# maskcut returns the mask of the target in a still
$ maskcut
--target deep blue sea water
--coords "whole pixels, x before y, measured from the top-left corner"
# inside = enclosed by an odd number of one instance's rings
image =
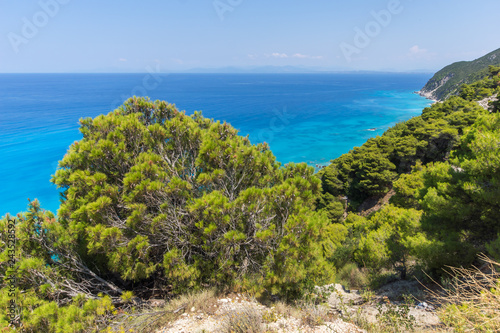
[[[83,117],[92,117],[112,111],[131,95],[144,95],[174,103],[188,114],[201,109],[206,117],[227,121],[240,130],[241,135],[248,135],[253,143],[267,141],[280,162],[306,162],[313,166],[320,166],[362,144],[369,138],[380,134],[395,123],[420,114],[422,109],[430,104],[428,100],[411,93],[424,85],[429,78],[430,74],[164,74],[160,75],[142,74],[0,74],[0,216],[26,210],[27,198],[39,198],[43,208],[56,212],[59,205],[58,190],[49,181],[70,144],[82,138],[78,128],[78,120]]]

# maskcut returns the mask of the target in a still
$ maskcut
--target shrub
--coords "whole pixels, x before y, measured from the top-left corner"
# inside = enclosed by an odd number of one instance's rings
[[[385,332],[406,332],[413,331],[416,321],[415,317],[412,315],[410,315],[410,306],[414,303],[408,298],[404,300],[406,301],[399,305],[393,304],[388,298],[384,298],[384,304],[379,303],[377,306],[378,313],[376,316],[378,321],[377,326]]]
[[[6,309],[15,302],[16,314],[20,320],[18,328],[24,332],[71,332],[94,331],[105,328],[108,322],[116,313],[114,302],[118,300],[122,291],[110,281],[105,281],[87,267],[71,247],[66,247],[63,241],[65,233],[63,229],[57,222],[53,214],[42,210],[36,199],[29,204],[27,212],[13,217],[8,215],[0,221],[0,230],[15,230],[15,248],[13,254],[7,233],[0,233],[0,307]],[[10,319],[5,310],[0,315],[0,326],[7,327]],[[8,229],[7,224],[15,227]]]
[[[339,271],[335,279],[341,284],[349,287],[349,289],[360,289],[365,288],[369,281],[368,276],[366,270],[364,271],[358,267],[355,263],[349,263],[342,267]]]
[[[252,145],[248,138],[239,136],[231,125],[203,118],[199,112],[189,117],[168,103],[133,97],[111,114],[81,120],[82,141],[73,143],[52,180],[64,191],[58,221],[68,233],[67,241],[76,242],[79,253],[87,265],[107,275],[117,275],[124,283],[153,281],[157,287],[171,285],[176,292],[205,285],[224,287],[233,285],[236,280],[257,279],[261,290],[291,298],[300,296],[302,291],[329,278],[327,273],[333,269],[323,258],[323,248],[328,248],[331,227],[326,216],[313,211],[320,184],[313,175],[314,169],[302,164],[290,164],[283,167],[276,161],[267,144]]]
[[[262,321],[262,313],[253,305],[245,304],[235,309],[231,309],[226,311],[222,316],[222,325],[221,323],[222,332],[227,333],[261,333],[265,330]]]

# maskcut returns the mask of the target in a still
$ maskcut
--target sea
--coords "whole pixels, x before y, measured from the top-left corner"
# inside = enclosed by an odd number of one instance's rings
[[[21,212],[27,210],[28,200],[38,198],[43,209],[56,213],[60,203],[59,189],[50,180],[71,143],[82,138],[78,123],[79,119],[109,113],[131,96],[148,96],[153,100],[165,100],[174,104],[189,115],[196,111],[202,111],[205,117],[228,122],[244,136],[248,135],[252,143],[267,142],[278,161],[284,164],[291,162],[304,162],[318,169],[372,137],[379,135],[395,124],[421,114],[422,109],[430,105],[430,101],[414,93],[422,87],[432,75],[424,73],[340,73],[302,74],[168,74],[147,73],[143,74],[0,74],[0,216]]]

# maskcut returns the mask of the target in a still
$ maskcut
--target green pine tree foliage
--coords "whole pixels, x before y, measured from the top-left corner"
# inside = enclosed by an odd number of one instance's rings
[[[87,265],[107,276],[116,276],[124,283],[154,280],[157,286],[172,286],[176,292],[207,285],[222,286],[234,285],[235,281],[258,280],[261,287],[268,293],[279,292],[291,297],[298,295],[305,286],[329,279],[332,268],[324,257],[323,248],[331,245],[330,233],[333,229],[326,215],[313,212],[321,184],[313,174],[314,170],[304,164],[290,164],[284,167],[278,163],[266,144],[252,145],[247,137],[241,137],[231,125],[206,119],[199,112],[189,117],[169,103],[141,98],[131,98],[121,107],[110,114],[81,120],[83,139],[72,144],[53,178],[53,182],[63,189],[61,205],[58,213],[61,225],[68,232],[67,241],[77,244],[79,254]]]
[[[431,241],[426,248],[422,246],[420,255],[427,263],[428,268],[433,271],[439,271],[444,265],[465,266],[472,264],[477,252],[484,252],[497,256],[498,236],[500,232],[500,153],[499,143],[500,137],[500,115],[495,113],[481,116],[470,129],[466,130],[458,146],[452,153],[449,162],[431,163],[424,167],[416,168],[413,173],[400,178],[395,184],[396,195],[391,202],[406,207],[414,207],[423,209],[422,226]]]
[[[12,230],[12,233],[0,233],[0,295],[0,308],[10,310],[0,312],[0,326],[14,332],[96,332],[105,328],[108,321],[115,311],[113,303],[118,297],[121,291],[110,283],[102,280],[82,263],[74,251],[64,245],[66,233],[52,213],[42,210],[37,200],[29,203],[28,212],[13,217],[8,215],[0,220],[0,230]],[[15,243],[9,242],[9,235],[15,235]],[[14,229],[8,227],[14,225]],[[14,317],[9,316],[14,313]]]
[[[498,95],[500,92],[500,67],[496,66],[489,66],[489,75],[478,81],[471,84],[465,84],[460,87],[459,92],[460,97],[466,100],[471,101],[475,101],[480,100],[493,95]],[[494,103],[494,111],[498,112],[498,105]]]
[[[318,176],[322,182],[323,197],[318,201],[318,207],[330,211],[338,209],[329,205],[333,198],[337,201],[346,195],[349,200],[352,208],[356,209],[358,205],[368,198],[383,196],[391,189],[395,180],[402,174],[410,172],[415,165],[447,160],[451,150],[456,147],[465,128],[473,124],[477,117],[487,112],[476,103],[467,101],[460,97],[455,96],[442,103],[437,103],[423,110],[422,115],[396,125],[389,129],[381,136],[370,139],[360,147],[356,147],[348,153],[332,161],[330,165],[319,172]],[[334,211],[329,214],[334,217],[338,215]]]
[[[392,268],[399,272],[402,279],[406,279],[410,258],[415,258],[417,248],[427,243],[426,237],[422,230],[420,221],[422,212],[411,208],[409,209],[400,208],[391,205],[387,205],[370,217],[365,228],[365,232],[361,235],[357,251],[355,255],[356,261],[362,263],[367,267],[376,271],[385,268]]]
[[[350,212],[344,222],[348,235],[341,241],[341,245],[335,249],[332,258],[338,268],[353,263],[365,268],[375,277],[383,269],[389,269],[399,273],[401,278],[405,279],[410,268],[410,262],[417,260],[421,248],[426,246],[429,242],[421,226],[422,211],[411,208],[410,209],[402,208],[392,205],[387,205],[368,217],[364,217]]]

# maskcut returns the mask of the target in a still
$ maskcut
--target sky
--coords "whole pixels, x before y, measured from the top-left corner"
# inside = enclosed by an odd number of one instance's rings
[[[498,29],[500,1],[495,0],[284,0],[29,0],[0,0],[0,73],[119,72],[158,72],[181,71],[204,68],[279,66],[295,66],[318,70],[341,71],[361,70],[378,71],[424,71],[433,72],[455,61],[475,59],[500,47],[500,36]]]

